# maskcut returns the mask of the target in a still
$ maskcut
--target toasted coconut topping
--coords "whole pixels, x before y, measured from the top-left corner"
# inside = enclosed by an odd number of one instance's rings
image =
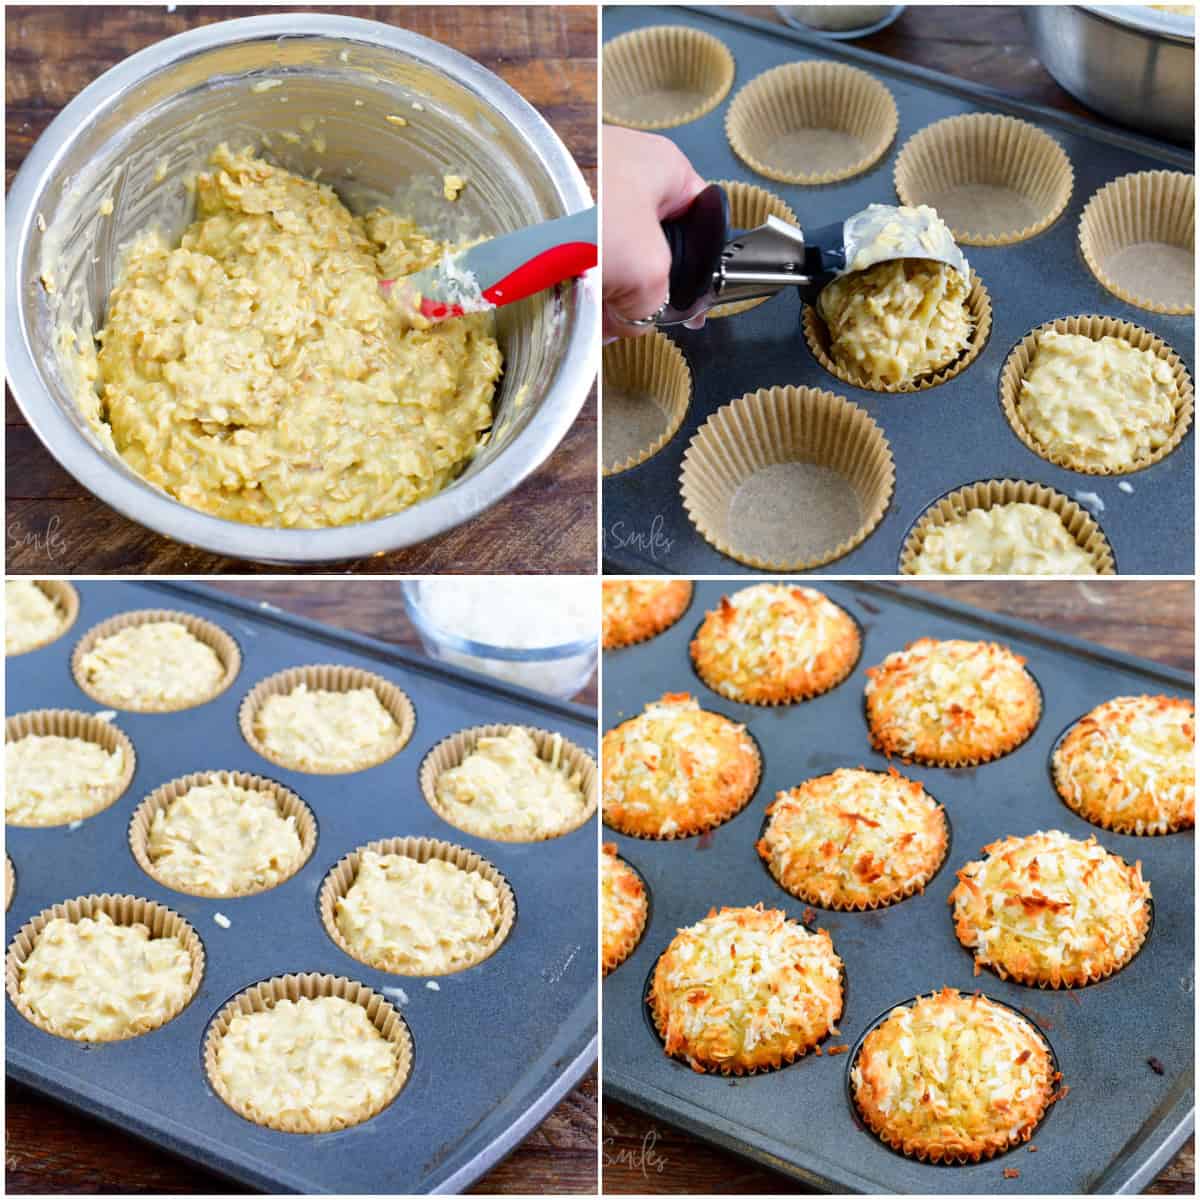
[[[842,963],[826,930],[810,933],[779,910],[765,910],[763,906],[713,909],[705,919],[678,932],[658,963],[650,999],[668,1054],[684,1056],[696,1070],[744,1071],[778,1066],[803,1054],[835,1029],[842,1010]]]
[[[645,889],[637,873],[618,857],[616,844],[604,843],[601,858],[601,876],[603,965],[606,973],[616,967],[633,949],[644,926],[647,907]]]
[[[1194,825],[1195,792],[1194,751],[1194,706],[1189,700],[1163,696],[1116,697],[1092,710],[1073,727],[1054,754],[1055,784],[1066,803],[1090,821],[1123,833],[1158,834]]]
[[[981,965],[992,966],[1002,978],[1012,977],[1023,982],[1044,982],[1056,987],[1084,984],[1109,974],[1136,954],[1146,935],[1150,887],[1142,877],[1140,861],[1131,866],[1099,845],[1094,837],[1081,842],[1058,830],[1002,839],[983,848],[989,857],[969,863],[958,872],[959,883],[950,895],[958,938],[975,953],[977,974]]]
[[[642,641],[666,629],[680,617],[690,601],[692,586],[690,582],[678,580],[617,580],[602,582],[602,601],[603,647],[614,648]]]

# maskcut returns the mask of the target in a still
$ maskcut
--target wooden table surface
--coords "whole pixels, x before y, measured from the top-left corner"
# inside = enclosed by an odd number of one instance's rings
[[[7,461],[7,568],[10,573],[281,573],[278,567],[259,567],[175,543],[125,518],[91,495],[43,447],[6,391]],[[397,25],[452,46],[487,66],[534,104],[560,135],[596,191],[596,15],[593,7],[354,6],[311,10],[346,14]],[[487,572],[591,573],[596,561],[596,409],[594,388],[577,421],[547,462],[504,500],[475,520],[419,546],[335,569],[373,573]],[[7,7],[6,168],[9,182],[36,139],[63,106],[103,72],[138,49],[185,30],[232,17],[277,10],[259,6],[135,6]]]
[[[1194,665],[1194,594],[1191,582],[1147,582],[1111,579],[1089,583],[1034,581],[1006,582],[907,582],[903,585],[1011,616],[1189,671]],[[724,1194],[789,1193],[810,1191],[798,1182],[720,1149],[615,1101],[603,1102],[602,1153],[603,1186],[606,1193],[677,1193],[700,1192]],[[1194,1194],[1194,1141],[1192,1137],[1147,1190],[1151,1194]]]
[[[5,1186],[7,1193],[238,1193],[242,1188],[100,1122],[82,1115],[11,1081],[6,1085],[6,1159]],[[563,1099],[515,1151],[477,1183],[473,1193],[534,1194],[595,1193],[597,1182],[597,1085],[595,1069]],[[212,585],[235,595],[268,601],[286,610],[395,643],[421,649],[403,608],[397,582],[358,580],[352,583],[280,580],[276,581],[220,581]],[[574,698],[592,706],[596,701],[596,677]]]

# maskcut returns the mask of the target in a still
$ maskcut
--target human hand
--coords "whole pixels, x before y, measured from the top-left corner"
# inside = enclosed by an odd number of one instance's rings
[[[706,184],[680,150],[668,138],[607,125],[603,129],[602,281],[603,301],[603,330],[606,337],[635,336],[648,332],[650,327],[630,325],[630,320],[647,318],[656,312],[668,296],[671,258],[659,223],[684,211]]]

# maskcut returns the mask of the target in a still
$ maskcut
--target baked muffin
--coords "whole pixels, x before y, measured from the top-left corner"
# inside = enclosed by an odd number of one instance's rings
[[[702,710],[694,698],[684,693],[669,693],[645,706],[643,713],[605,733],[602,743],[602,785],[604,820],[614,829],[638,837],[666,839],[699,834],[728,820],[745,806],[757,786],[761,770],[760,753],[744,727],[718,714]]]
[[[685,580],[625,580],[603,581],[602,588],[603,649],[612,649],[642,642],[664,631],[679,620],[689,605],[692,593],[692,582]]]
[[[647,895],[643,882],[636,872],[618,856],[616,843],[607,842],[602,845],[601,866],[601,921],[603,974],[607,974],[621,964],[634,950],[644,929],[648,907]]]
[[[857,661],[861,643],[857,625],[845,611],[817,590],[804,587],[769,583],[750,586],[722,599],[717,608],[709,612],[691,644],[691,654],[699,675],[711,688],[727,698],[747,703],[773,705],[809,698],[830,690],[847,677]]]
[[[1192,702],[1182,698],[1144,695],[1115,698],[1093,709],[1072,727],[1052,756],[1055,785],[1066,804],[1091,823],[1120,833],[1144,835],[1163,834],[1194,826],[1194,708]]]
[[[893,769],[886,774],[860,769],[840,769],[779,794],[767,809],[768,823],[756,848],[774,877],[788,891],[808,903],[835,909],[868,909],[888,905],[920,891],[941,865],[949,845],[945,812],[917,782],[906,779]]]
[[[851,1088],[856,1107],[869,1127],[886,1143],[907,1156],[936,1163],[979,1162],[1028,1140],[1050,1104],[1062,1094],[1054,1092],[1058,1079],[1048,1047],[1033,1025],[1014,1011],[978,994],[966,996],[950,988],[893,1009],[884,1021],[867,1034],[851,1070]]]
[[[1081,986],[1105,977],[1129,961],[1143,944],[1150,921],[1150,887],[1141,874],[1141,862],[1131,866],[1099,845],[1094,837],[1081,842],[1058,830],[999,840],[984,847],[985,859],[973,861],[957,872],[958,883],[950,895],[957,938],[974,953],[976,975],[986,965],[1003,979],[1052,988]]]
[[[884,753],[928,765],[964,766],[987,762],[1013,750],[1032,734],[1041,713],[1041,697],[1036,683],[1024,667],[1024,659],[998,643],[921,638],[867,671],[866,703],[871,744]]]
[[[835,1029],[843,1008],[842,965],[827,931],[810,932],[780,911],[761,906],[714,909],[702,921],[679,931],[657,963],[648,1001],[667,1054],[685,1059],[696,1071],[738,1075],[783,1066],[808,1052]]]

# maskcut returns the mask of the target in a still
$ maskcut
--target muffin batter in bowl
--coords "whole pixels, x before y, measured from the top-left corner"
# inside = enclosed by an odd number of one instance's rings
[[[129,246],[97,343],[75,343],[81,408],[99,435],[142,477],[186,505],[226,519],[267,527],[316,528],[373,520],[399,511],[445,488],[469,462],[492,423],[492,403],[502,364],[488,312],[425,327],[386,298],[379,281],[408,275],[433,263],[450,247],[425,235],[409,220],[383,209],[354,217],[328,185],[309,181],[223,143],[195,182],[197,217],[175,248],[150,229]],[[75,335],[63,332],[69,350]]]

